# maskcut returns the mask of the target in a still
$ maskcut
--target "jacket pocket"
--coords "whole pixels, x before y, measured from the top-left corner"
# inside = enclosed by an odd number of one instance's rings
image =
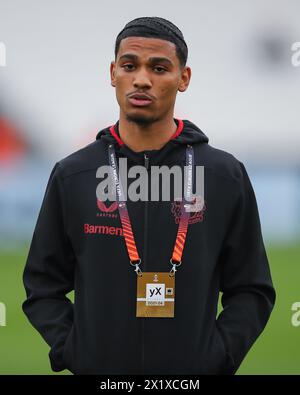
[[[232,359],[229,353],[222,335],[216,323],[215,323],[210,334],[207,346],[203,351],[200,360],[197,364],[197,370],[196,374],[209,375],[229,375],[234,373],[234,364]]]
[[[224,337],[221,332],[216,323],[215,325],[215,341],[219,343],[219,346],[222,350],[222,354],[220,354],[224,357],[222,359],[223,363],[219,365],[218,372],[215,374],[224,375],[230,375],[234,374],[235,370],[235,366],[234,361],[231,355],[228,350]]]
[[[73,324],[68,335],[66,339],[63,351],[63,361],[67,369],[72,373],[74,373],[73,362],[72,350],[73,342],[74,325]]]

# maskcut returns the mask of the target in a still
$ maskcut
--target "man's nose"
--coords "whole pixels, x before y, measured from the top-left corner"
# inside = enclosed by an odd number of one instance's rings
[[[137,88],[148,88],[152,86],[152,84],[148,74],[145,70],[141,70],[135,73],[135,77],[133,83],[136,89]]]

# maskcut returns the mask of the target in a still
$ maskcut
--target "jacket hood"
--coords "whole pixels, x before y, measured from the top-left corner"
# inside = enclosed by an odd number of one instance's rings
[[[177,129],[168,142],[159,150],[149,150],[137,152],[132,150],[121,140],[119,132],[119,120],[113,125],[100,130],[96,136],[96,140],[101,140],[107,142],[107,144],[114,144],[116,152],[117,153],[122,156],[126,156],[133,161],[139,164],[143,164],[145,153],[149,156],[153,165],[162,163],[167,164],[173,164],[178,162],[182,162],[182,148],[188,144],[192,145],[198,143],[208,144],[209,138],[194,124],[188,120],[182,120],[174,118],[174,120],[177,125]],[[180,155],[180,158],[174,157]]]

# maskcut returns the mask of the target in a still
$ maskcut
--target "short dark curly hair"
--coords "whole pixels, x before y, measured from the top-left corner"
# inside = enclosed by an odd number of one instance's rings
[[[157,38],[169,41],[174,43],[176,47],[176,53],[180,63],[180,67],[184,68],[186,64],[188,56],[188,48],[183,35],[180,29],[175,25],[171,22],[163,18],[157,17],[140,17],[128,22],[118,35],[116,39],[115,46],[115,58],[116,60],[119,49],[120,44],[122,39],[133,36],[142,37]]]

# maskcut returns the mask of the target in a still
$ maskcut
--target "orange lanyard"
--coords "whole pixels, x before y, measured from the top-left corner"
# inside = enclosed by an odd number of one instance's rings
[[[118,203],[118,208],[127,250],[129,256],[130,264],[136,267],[135,271],[140,275],[142,270],[138,267],[141,263],[141,259],[139,256],[136,245],[126,202],[124,196],[122,185],[119,178],[117,161],[114,147],[111,143],[109,146],[109,162],[112,170],[111,177],[116,189],[116,199]],[[176,271],[176,267],[181,265],[181,261],[186,239],[188,228],[190,213],[188,209],[191,202],[191,198],[193,187],[193,177],[194,155],[192,146],[188,145],[186,149],[186,164],[185,168],[186,174],[186,184],[185,182],[186,190],[183,198],[181,201],[181,214],[176,238],[173,250],[172,258],[170,260],[172,267],[171,271],[174,273]]]

